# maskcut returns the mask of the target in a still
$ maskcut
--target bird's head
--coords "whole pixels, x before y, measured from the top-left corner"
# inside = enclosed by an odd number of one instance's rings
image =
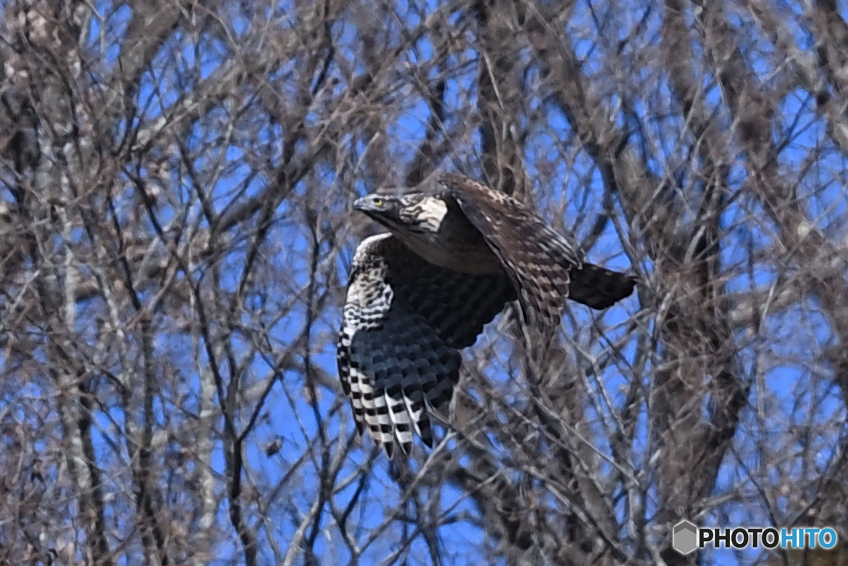
[[[364,213],[376,221],[382,224],[398,222],[399,212],[402,207],[399,197],[381,194],[369,194],[354,201],[353,205],[354,209]]]
[[[402,234],[413,233],[433,233],[438,231],[442,220],[447,212],[447,205],[443,200],[420,193],[409,193],[402,196],[396,196],[381,194],[370,194],[356,200],[353,204],[354,209],[363,212],[373,219],[394,232]]]

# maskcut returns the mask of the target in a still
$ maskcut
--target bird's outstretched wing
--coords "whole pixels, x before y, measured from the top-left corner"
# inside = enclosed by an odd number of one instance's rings
[[[391,458],[394,444],[399,444],[404,453],[410,453],[414,431],[432,448],[433,439],[428,410],[443,409],[451,397],[459,376],[460,358],[458,350],[473,344],[485,324],[492,320],[515,295],[510,281],[503,275],[474,276],[443,269],[427,262],[412,252],[391,234],[381,234],[364,240],[355,253],[337,348],[337,362],[343,389],[350,399],[356,423],[361,434],[366,426],[373,440],[384,445]]]
[[[491,248],[501,261],[504,270],[515,286],[526,322],[537,325],[544,334],[549,336],[560,324],[565,297],[598,309],[606,308],[632,292],[635,280],[631,276],[586,263],[584,253],[573,237],[560,234],[516,200],[469,178],[448,174],[440,177],[440,184],[445,190],[444,198],[453,198],[474,227],[480,231]]]

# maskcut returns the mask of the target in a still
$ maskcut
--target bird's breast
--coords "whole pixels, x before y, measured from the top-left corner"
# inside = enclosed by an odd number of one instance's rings
[[[417,239],[406,242],[407,246],[428,262],[453,271],[475,275],[483,275],[498,274],[504,272],[498,258],[478,232],[477,237],[467,238],[435,238],[431,240]]]

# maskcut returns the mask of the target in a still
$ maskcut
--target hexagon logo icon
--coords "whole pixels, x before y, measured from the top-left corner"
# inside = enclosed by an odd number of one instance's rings
[[[684,555],[691,553],[697,548],[697,541],[698,529],[696,525],[687,520],[683,520],[673,527],[672,538],[672,547],[678,552]]]

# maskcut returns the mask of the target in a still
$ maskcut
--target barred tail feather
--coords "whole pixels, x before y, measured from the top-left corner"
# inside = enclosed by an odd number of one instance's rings
[[[584,263],[580,269],[573,269],[571,273],[571,279],[569,287],[569,298],[595,309],[603,309],[628,296],[632,293],[636,281],[633,276],[609,270],[592,264]]]

